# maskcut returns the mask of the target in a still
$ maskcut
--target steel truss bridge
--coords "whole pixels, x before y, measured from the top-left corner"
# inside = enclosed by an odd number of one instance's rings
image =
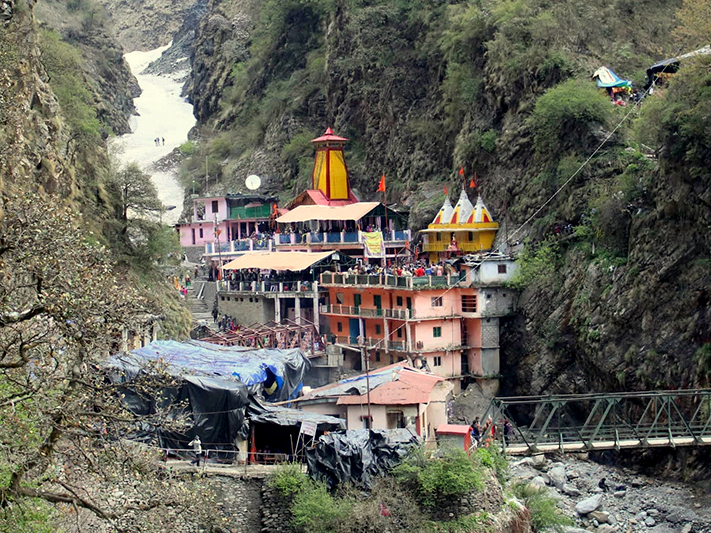
[[[579,452],[599,450],[711,445],[711,389],[685,390],[518,397],[497,397],[492,400],[482,420],[483,427],[490,416],[496,428],[495,438],[507,454],[522,455],[546,452]],[[504,435],[503,419],[510,421],[514,434]]]

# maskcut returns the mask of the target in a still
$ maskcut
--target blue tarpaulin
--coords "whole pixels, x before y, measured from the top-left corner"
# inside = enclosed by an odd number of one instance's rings
[[[255,349],[240,347],[218,345],[194,340],[184,342],[170,341],[155,341],[130,353],[130,358],[135,359],[138,366],[143,361],[154,361],[161,360],[171,367],[170,371],[179,374],[192,374],[206,376],[216,376],[237,379],[251,389],[262,384],[266,397],[271,401],[282,401],[296,398],[301,389],[304,375],[310,367],[310,363],[299,349]]]
[[[610,69],[606,67],[601,67],[593,74],[593,78],[597,78],[597,86],[601,88],[628,87],[632,87],[632,82],[629,80],[624,80],[620,78]]]

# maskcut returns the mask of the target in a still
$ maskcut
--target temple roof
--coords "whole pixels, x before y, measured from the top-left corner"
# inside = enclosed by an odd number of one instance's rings
[[[349,139],[335,135],[332,129],[329,126],[322,136],[316,138],[311,141],[313,143],[332,141],[339,142],[347,142]]]
[[[464,224],[470,222],[470,218],[474,210],[474,207],[468,197],[465,190],[463,188],[458,201],[454,208],[450,222],[452,224]]]
[[[434,219],[432,224],[447,224],[451,219],[453,208],[450,201],[449,196],[447,195],[443,204],[443,205]]]
[[[477,223],[486,223],[493,222],[493,218],[484,204],[481,196],[478,196],[476,204],[471,218],[468,222]]]

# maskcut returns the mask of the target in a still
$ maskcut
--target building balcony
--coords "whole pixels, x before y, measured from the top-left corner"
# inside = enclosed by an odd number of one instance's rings
[[[368,338],[348,336],[335,336],[334,339],[335,344],[339,344],[357,347],[363,347],[371,349],[379,349],[391,351],[395,351],[408,352],[406,342],[402,341],[387,341],[381,338]]]
[[[436,241],[434,242],[427,242],[423,243],[423,252],[444,252],[449,250],[450,242],[444,241]],[[478,242],[460,242],[457,246],[459,251],[469,253],[482,252],[481,244]]]
[[[303,281],[285,282],[255,281],[238,281],[222,280],[217,282],[217,288],[218,292],[234,293],[246,293],[267,296],[278,297],[282,295],[288,297],[312,298],[319,296],[319,291],[324,292],[319,286],[318,282],[307,282]]]
[[[328,272],[321,274],[321,284],[325,286],[332,285],[359,286],[372,286],[416,290],[435,288],[443,288],[459,285],[464,280],[459,275],[437,276],[425,276],[417,277],[411,276],[373,275],[365,275]]]
[[[361,232],[311,232],[300,234],[278,234],[275,243],[278,246],[305,245],[327,245],[329,244],[346,246],[351,245],[361,245]],[[393,231],[383,232],[383,237],[386,244],[393,243],[405,243],[411,239],[411,234],[410,230],[404,230],[400,231]]]
[[[377,318],[381,317],[402,320],[407,320],[416,316],[414,310],[406,309],[388,309],[366,308],[358,306],[347,306],[337,304],[333,305],[321,305],[321,314],[329,314],[343,316],[351,316],[367,318]]]
[[[205,243],[205,255],[216,255],[220,253],[230,254],[231,253],[247,251],[273,251],[274,247],[274,241],[271,239],[240,239],[232,241],[218,243]]]

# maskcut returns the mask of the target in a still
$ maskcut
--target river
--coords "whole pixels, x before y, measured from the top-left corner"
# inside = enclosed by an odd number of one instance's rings
[[[131,133],[118,137],[113,144],[122,163],[137,162],[142,170],[150,174],[157,189],[159,197],[168,210],[163,217],[163,222],[169,224],[176,223],[182,211],[184,192],[177,179],[179,169],[159,171],[152,168],[155,163],[186,141],[188,132],[196,124],[191,105],[180,94],[183,84],[175,79],[181,79],[181,73],[166,75],[143,74],[143,70],[170,46],[168,45],[147,52],[137,51],[125,54],[125,58],[140,86],[142,94],[133,101],[138,114],[130,118]],[[160,139],[159,145],[154,141]]]

